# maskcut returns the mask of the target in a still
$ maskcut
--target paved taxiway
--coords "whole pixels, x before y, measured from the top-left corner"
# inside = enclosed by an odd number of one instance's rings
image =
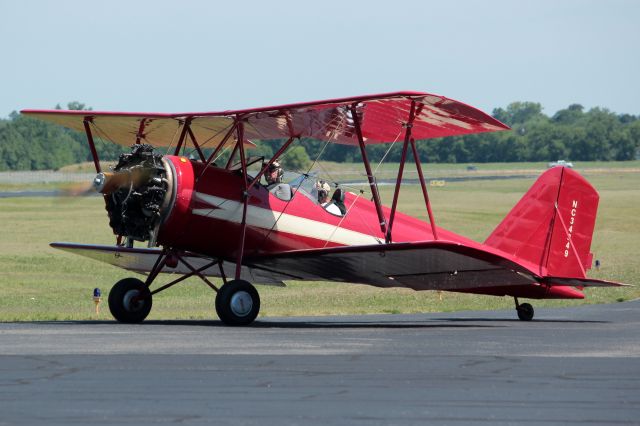
[[[514,311],[280,319],[262,319],[249,328],[225,328],[218,322],[150,322],[140,325],[124,325],[108,322],[0,323],[0,424],[241,424],[245,425],[330,424],[376,425],[381,424],[638,424],[640,420],[640,301],[610,305],[557,309],[538,309],[533,323],[516,321]]]

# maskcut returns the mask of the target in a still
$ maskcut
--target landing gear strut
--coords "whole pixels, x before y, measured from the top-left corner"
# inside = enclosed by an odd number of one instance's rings
[[[192,276],[197,276],[206,284],[217,293],[215,303],[217,313],[224,324],[235,326],[247,325],[253,322],[259,313],[260,305],[260,299],[257,291],[253,285],[246,281],[238,279],[227,281],[221,261],[216,259],[196,269],[187,260],[182,253],[165,247],[162,251],[151,270],[145,282],[135,278],[126,278],[116,283],[112,288],[109,294],[109,308],[113,316],[117,321],[125,323],[140,323],[148,316],[152,307],[152,296]],[[166,264],[174,268],[180,263],[190,271],[169,283],[151,291],[150,286]],[[218,264],[220,270],[220,274],[225,283],[222,287],[218,288],[204,275],[204,271]]]
[[[519,304],[518,299],[514,296],[518,318],[523,321],[529,321],[533,319],[534,315],[534,309],[532,305],[528,303]]]

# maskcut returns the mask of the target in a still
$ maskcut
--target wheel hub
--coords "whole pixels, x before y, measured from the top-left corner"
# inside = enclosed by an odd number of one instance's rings
[[[253,307],[253,301],[251,296],[248,292],[244,291],[237,291],[231,298],[230,303],[230,307],[232,311],[236,316],[240,317],[244,317],[248,315],[251,311]]]
[[[130,290],[125,293],[123,300],[123,305],[124,309],[128,312],[135,312],[141,309],[144,305],[144,301],[140,297],[140,292],[137,290]]]

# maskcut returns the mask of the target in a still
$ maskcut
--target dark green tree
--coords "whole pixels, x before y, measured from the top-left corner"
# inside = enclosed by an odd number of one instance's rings
[[[522,123],[534,121],[538,119],[548,119],[542,112],[542,108],[541,104],[533,102],[514,102],[509,104],[506,109],[498,108],[494,109],[493,116],[504,123],[510,126],[518,123]]]
[[[298,145],[289,148],[286,152],[281,158],[281,163],[286,169],[299,171],[302,172],[306,172],[311,165],[311,161],[304,147],[300,145]]]

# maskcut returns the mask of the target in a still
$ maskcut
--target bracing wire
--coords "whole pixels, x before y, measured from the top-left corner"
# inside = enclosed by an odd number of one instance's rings
[[[390,146],[385,153],[373,172],[374,176],[377,173],[382,164],[383,163],[393,147],[395,145],[399,138],[402,133],[402,129],[401,129],[394,140],[390,145]]]
[[[203,142],[199,144],[200,148],[203,149],[213,140],[217,137],[224,132],[228,131],[233,125],[233,123],[219,130],[212,135]],[[196,150],[195,145],[188,153],[189,156],[193,154]]]
[[[343,215],[341,219],[325,242],[325,243],[322,248],[325,248],[333,238],[338,229],[351,210],[355,205],[362,194],[362,192],[359,192],[356,196],[356,197],[351,204],[344,215]],[[367,223],[364,220],[363,223]]]

